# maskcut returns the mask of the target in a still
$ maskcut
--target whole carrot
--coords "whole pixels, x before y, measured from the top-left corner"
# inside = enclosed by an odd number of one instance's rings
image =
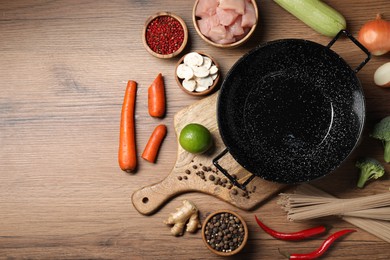
[[[126,88],[121,114],[119,146],[118,159],[119,165],[122,170],[127,172],[131,172],[135,170],[137,165],[136,145],[135,140],[135,122],[134,118],[135,112],[135,103],[137,87],[137,83],[135,81],[129,80]]]
[[[149,87],[148,90],[148,108],[150,116],[155,117],[163,117],[165,114],[165,106],[166,108],[165,99],[165,90],[163,78],[161,73],[158,74],[158,75]]]
[[[167,133],[167,129],[166,125],[162,124],[161,124],[156,127],[151,135],[145,148],[142,154],[142,158],[150,162],[154,163],[155,161],[162,142]]]

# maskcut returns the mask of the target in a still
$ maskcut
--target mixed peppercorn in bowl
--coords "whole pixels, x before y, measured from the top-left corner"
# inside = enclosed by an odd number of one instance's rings
[[[172,13],[168,12],[160,12],[148,18],[145,24],[143,31],[143,42],[146,49],[150,54],[158,58],[163,58],[163,59],[175,57],[183,51],[187,43],[188,39],[188,30],[186,25],[183,19],[176,15]]]

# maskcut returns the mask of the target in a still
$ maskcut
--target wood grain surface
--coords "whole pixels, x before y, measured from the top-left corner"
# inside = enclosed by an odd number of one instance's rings
[[[192,1],[155,0],[151,1],[132,0],[128,1],[48,0],[0,0],[0,259],[219,259],[203,245],[200,233],[186,234],[182,237],[173,237],[163,221],[186,199],[193,201],[199,208],[201,220],[217,209],[228,209],[236,211],[246,220],[250,231],[248,244],[235,259],[284,259],[278,252],[278,248],[291,252],[308,252],[319,246],[324,237],[296,243],[275,240],[260,230],[254,220],[254,213],[272,227],[282,231],[294,231],[320,223],[332,224],[334,231],[354,226],[341,220],[330,218],[300,223],[288,222],[285,214],[276,203],[277,195],[250,211],[241,210],[217,198],[201,193],[186,193],[173,198],[154,214],[147,216],[140,214],[131,203],[131,194],[142,187],[161,181],[171,172],[177,158],[178,149],[173,121],[175,113],[203,98],[189,96],[178,87],[174,78],[174,67],[180,56],[169,60],[161,60],[150,55],[143,47],[141,38],[144,21],[158,11],[169,11],[180,15],[187,23],[190,37],[186,52],[196,50],[210,54],[219,62],[223,77],[239,57],[260,43],[281,38],[303,38],[326,45],[331,39],[320,35],[290,15],[270,0],[258,0],[260,22],[253,37],[245,45],[229,50],[219,49],[208,45],[197,35],[191,21]],[[313,184],[336,196],[344,198],[361,196],[387,191],[390,186],[389,175],[361,190],[356,189],[357,171],[353,164],[359,156],[371,156],[383,162],[381,143],[367,136],[374,123],[390,113],[389,90],[375,87],[372,75],[378,66],[390,60],[388,55],[374,57],[357,75],[362,84],[366,98],[367,114],[366,127],[359,147],[336,171]],[[151,133],[157,124],[164,123],[168,125],[168,134],[162,145],[157,162],[153,164],[140,159],[137,173],[127,174],[118,169],[117,156],[120,112],[126,83],[130,78],[139,83],[136,107],[137,150],[140,155]],[[322,259],[390,259],[390,245],[362,230],[340,240]],[[341,12],[348,22],[348,29],[355,37],[361,25],[379,13],[390,21],[390,2],[386,0],[363,1],[343,0],[326,0],[326,2]],[[164,119],[151,118],[147,111],[147,88],[160,71],[164,75],[167,95],[167,113]],[[353,68],[364,59],[364,54],[346,39],[342,39],[333,47]],[[386,170],[390,173],[390,166],[386,164]]]
[[[216,113],[217,102],[219,91],[179,111],[174,117],[174,129],[177,137],[181,131],[187,124],[194,123],[200,124],[206,127],[210,131],[213,141],[213,146],[206,152],[202,154],[192,154],[186,151],[179,145],[177,155],[177,159],[171,172],[161,181],[141,188],[133,193],[132,200],[134,207],[141,213],[147,215],[152,214],[173,197],[188,192],[201,192],[209,194],[233,205],[240,209],[251,210],[278,192],[282,191],[287,186],[283,184],[272,183],[259,178],[253,179],[246,187],[246,192],[233,186],[228,180],[213,164],[213,159],[220,155],[226,148],[219,133],[217,122]],[[219,164],[231,174],[235,175],[240,183],[244,182],[253,175],[238,164],[228,152],[224,157],[219,160]],[[211,181],[210,176],[217,178],[222,182]],[[228,188],[226,184],[230,185]]]

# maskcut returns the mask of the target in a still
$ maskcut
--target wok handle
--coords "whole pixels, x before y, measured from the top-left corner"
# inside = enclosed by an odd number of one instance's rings
[[[355,74],[356,73],[369,61],[371,57],[371,53],[355,38],[346,30],[341,30],[329,43],[326,47],[329,48],[335,43],[342,33],[343,34],[344,34],[357,46],[365,53],[367,54],[367,58],[357,66],[354,70]]]
[[[249,182],[256,176],[252,174],[251,176],[242,183],[238,182],[238,180],[234,177],[228,173],[228,171],[219,164],[218,161],[219,160],[228,153],[228,149],[226,147],[222,152],[213,159],[213,165],[225,175],[234,185],[243,190],[246,190],[246,186],[250,183]]]

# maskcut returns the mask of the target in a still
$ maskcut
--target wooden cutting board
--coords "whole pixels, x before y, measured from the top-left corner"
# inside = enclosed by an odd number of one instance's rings
[[[209,129],[213,137],[214,143],[214,147],[204,154],[196,155],[186,152],[178,143],[178,153],[176,162],[172,170],[166,178],[155,184],[141,188],[133,193],[132,200],[134,207],[142,214],[148,215],[154,213],[169,200],[175,196],[188,192],[201,192],[212,195],[241,209],[250,210],[257,206],[271,196],[283,189],[285,185],[269,182],[257,177],[252,180],[247,186],[246,192],[231,186],[223,174],[216,169],[212,164],[212,160],[226,148],[220,136],[217,123],[216,114],[218,91],[212,95],[199,101],[180,111],[174,117],[174,126],[177,138],[183,127],[190,123],[198,123],[203,125]],[[219,160],[219,164],[223,167],[228,170],[230,174],[235,174],[241,182],[250,176],[251,174],[238,164],[229,153]],[[216,181],[219,177],[220,181]]]

